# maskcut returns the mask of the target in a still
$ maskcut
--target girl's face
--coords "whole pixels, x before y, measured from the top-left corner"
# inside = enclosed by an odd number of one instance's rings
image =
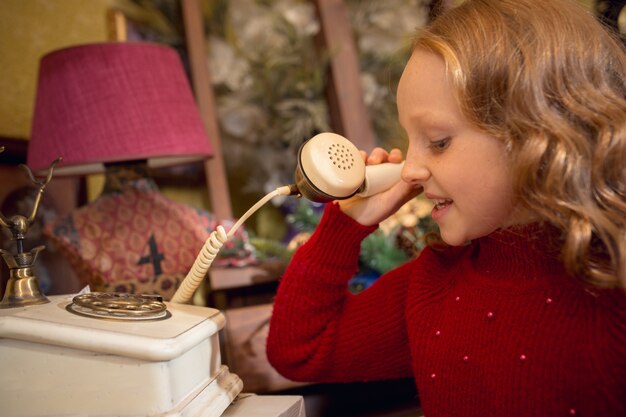
[[[403,180],[409,183],[423,186],[425,196],[435,203],[432,216],[439,226],[443,240],[450,245],[460,245],[470,240],[486,235],[499,228],[515,224],[511,175],[508,168],[506,152],[501,141],[474,128],[462,114],[453,94],[451,85],[447,79],[444,60],[429,51],[416,50],[408,62],[398,86],[397,99],[400,122],[409,136],[406,160],[402,174]]]

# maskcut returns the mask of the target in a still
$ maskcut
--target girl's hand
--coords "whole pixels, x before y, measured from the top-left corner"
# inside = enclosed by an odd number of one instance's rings
[[[416,188],[401,180],[387,190],[378,194],[367,197],[362,197],[356,196],[349,199],[339,201],[340,208],[346,214],[358,222],[366,226],[378,224],[379,223],[394,213],[404,204],[421,193],[423,189],[420,187]],[[360,151],[367,165],[373,165],[387,162],[392,163],[400,163],[403,159],[402,152],[398,149],[393,149],[390,153],[381,148],[375,148],[369,156],[365,152]]]

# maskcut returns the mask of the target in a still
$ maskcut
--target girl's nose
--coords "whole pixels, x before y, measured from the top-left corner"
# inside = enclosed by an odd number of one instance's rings
[[[411,185],[416,186],[424,185],[426,181],[430,178],[431,174],[429,170],[417,155],[408,151],[405,163],[401,173],[402,180],[407,183]]]

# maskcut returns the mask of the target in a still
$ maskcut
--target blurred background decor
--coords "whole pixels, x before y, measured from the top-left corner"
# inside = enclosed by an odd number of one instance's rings
[[[326,89],[329,60],[339,51],[319,48],[321,26],[314,2],[305,0],[206,0],[201,2],[206,38],[207,57],[222,142],[228,145],[224,154],[235,213],[244,210],[276,187],[292,182],[298,148],[305,141],[321,131],[331,130]],[[395,93],[401,72],[410,53],[411,36],[416,28],[426,23],[429,17],[429,2],[424,0],[345,0],[358,53],[361,87],[374,130],[376,146],[405,148],[404,134],[397,120]],[[277,259],[285,264],[319,219],[320,205],[303,200],[277,198],[257,213],[248,223],[248,234],[260,260]],[[179,24],[181,11],[168,0],[128,0],[120,8],[135,23],[134,30],[140,37],[166,43],[179,50],[183,50],[183,32]],[[407,248],[409,240],[400,241],[395,230],[373,234],[365,243],[362,268],[367,282],[416,254],[422,241],[418,238],[413,248]],[[422,236],[433,230],[433,224],[424,220],[404,228],[403,235]]]
[[[328,109],[324,88],[328,61],[337,50],[316,50],[315,43],[320,27],[313,2],[296,0],[261,2],[252,0],[210,1],[205,9],[208,44],[208,58],[215,88],[222,132],[235,157],[228,165],[229,171],[245,177],[245,192],[258,196],[293,180],[297,150],[303,141],[329,128]],[[404,135],[397,120],[395,92],[400,75],[410,53],[411,36],[416,28],[426,23],[429,11],[426,1],[419,0],[365,1],[347,0],[346,4],[359,53],[360,79],[378,145],[386,148],[405,147]],[[257,235],[250,238],[261,256],[275,255],[287,260],[296,248],[304,242],[319,220],[321,205],[305,200],[286,199],[278,202],[287,228],[274,227],[282,219],[265,214],[265,228],[273,228],[281,233],[266,233],[257,226]],[[414,256],[422,243],[418,238],[413,249],[399,246],[398,229],[374,233],[363,243],[362,274],[368,276],[368,285],[375,277]],[[406,227],[403,233],[421,236],[433,230],[432,224],[416,220],[412,227]],[[245,176],[251,166],[256,171]],[[421,210],[420,217],[429,215]]]

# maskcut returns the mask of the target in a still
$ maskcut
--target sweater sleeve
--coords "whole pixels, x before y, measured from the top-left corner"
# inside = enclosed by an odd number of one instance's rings
[[[313,235],[295,254],[280,283],[274,303],[267,344],[268,359],[279,373],[293,380],[311,382],[341,382],[377,380],[411,376],[410,354],[405,323],[405,300],[408,277],[399,270],[392,271],[379,278],[371,287],[356,296],[347,290],[348,281],[357,272],[361,241],[377,228],[363,226],[344,214],[336,204],[328,204],[321,221]]]

